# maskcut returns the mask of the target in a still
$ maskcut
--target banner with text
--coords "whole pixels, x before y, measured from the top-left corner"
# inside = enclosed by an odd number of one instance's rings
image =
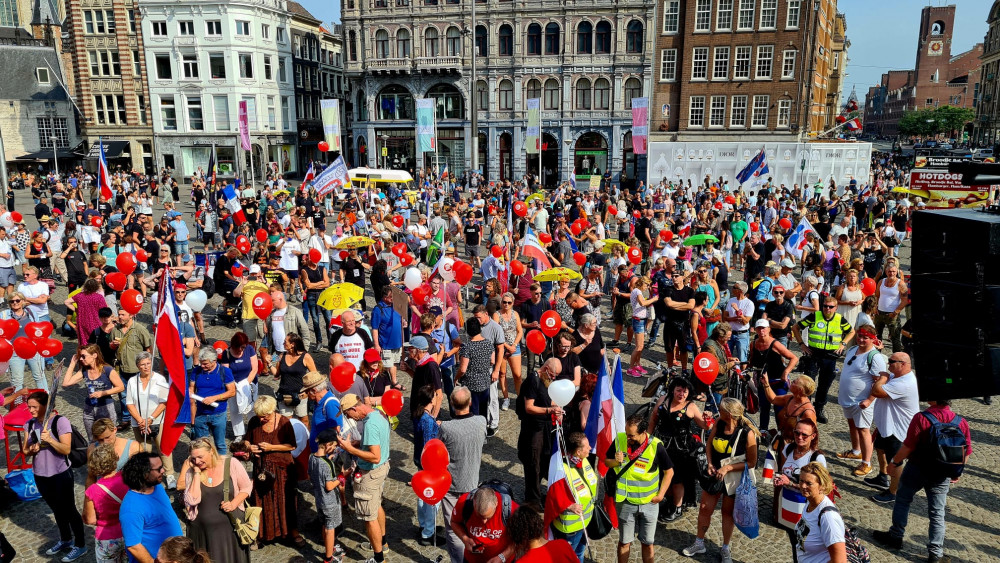
[[[422,153],[425,152],[434,152],[436,149],[435,126],[435,98],[417,98],[416,103],[417,127],[416,131],[417,137],[417,151]]]
[[[317,197],[321,198],[332,192],[346,187],[350,187],[351,183],[347,167],[345,162],[342,156],[338,156],[336,160],[328,166],[314,179],[313,184],[317,192]]]
[[[540,149],[539,143],[540,139],[540,98],[526,99],[527,120],[525,144],[527,154],[538,154]]]
[[[238,127],[241,144],[241,148],[244,150],[251,150],[251,141],[249,133],[248,120],[248,114],[247,101],[242,100],[238,102]]]
[[[634,98],[631,100],[632,104],[632,141],[634,154],[647,154],[649,100],[646,96],[642,98]]]
[[[962,185],[962,174],[952,174],[946,171],[915,170],[910,172],[910,183],[908,188],[895,188],[894,191],[900,191],[922,197],[928,208],[955,208],[982,207],[987,205],[990,193],[1000,187],[996,185]]]
[[[341,130],[339,106],[339,100],[335,99],[320,100],[321,114],[323,125],[324,139],[329,146],[329,151],[341,151]]]

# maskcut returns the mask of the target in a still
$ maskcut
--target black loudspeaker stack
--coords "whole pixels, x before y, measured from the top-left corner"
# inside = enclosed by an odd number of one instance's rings
[[[910,282],[912,331],[915,339],[914,362],[921,400],[969,398],[1000,394],[1000,214],[967,209],[917,211],[913,216],[912,260]]]

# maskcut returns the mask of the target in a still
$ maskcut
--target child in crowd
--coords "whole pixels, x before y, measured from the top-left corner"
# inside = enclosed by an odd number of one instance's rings
[[[317,439],[318,447],[317,452],[310,457],[309,472],[315,498],[317,511],[323,516],[323,536],[325,551],[324,563],[341,563],[343,555],[343,548],[335,544],[336,529],[342,524],[341,499],[338,490],[341,486],[341,482],[330,458],[337,449],[337,428],[328,428],[319,433]]]

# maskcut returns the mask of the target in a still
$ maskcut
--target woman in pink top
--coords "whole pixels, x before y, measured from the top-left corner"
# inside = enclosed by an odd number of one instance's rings
[[[84,282],[82,291],[65,300],[64,304],[70,309],[77,312],[77,327],[80,346],[87,346],[89,334],[101,325],[98,313],[101,308],[108,306],[101,288],[101,282],[93,277]]]
[[[95,527],[95,555],[97,563],[125,563],[127,557],[119,515],[120,504],[128,490],[116,468],[119,456],[115,452],[113,444],[100,444],[91,454],[88,463],[88,473],[96,477],[97,481],[86,489],[83,516],[84,523]]]

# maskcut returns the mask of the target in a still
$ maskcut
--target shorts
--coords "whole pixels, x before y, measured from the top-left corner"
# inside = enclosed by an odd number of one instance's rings
[[[643,318],[632,317],[632,329],[635,334],[644,334],[646,331],[646,323],[647,319]]]
[[[342,510],[339,501],[336,501],[328,506],[317,507],[319,512],[322,517],[324,530],[333,530],[341,526],[342,522]]]
[[[300,399],[298,404],[293,407],[285,404],[281,395],[276,395],[277,405],[277,410],[280,415],[287,417],[305,418],[308,414],[308,401],[304,399]]]
[[[650,545],[654,544],[655,531],[659,510],[659,504],[648,503],[637,505],[623,502],[617,505],[617,509],[619,516],[620,545],[627,545],[632,543],[638,534],[639,542],[645,545]]]
[[[481,256],[480,251],[480,245],[468,245],[467,243],[466,248],[467,256],[470,258],[478,258]]]
[[[332,259],[329,262],[329,268],[331,272],[339,272],[341,269],[341,265],[339,261]]]
[[[519,344],[515,347],[515,349],[510,355],[510,357],[517,357],[521,355],[521,348]]]
[[[847,406],[842,406],[845,418],[852,421],[857,428],[862,429],[868,429],[872,426],[874,410],[874,406],[870,405],[867,409],[863,409],[858,405],[851,405]]]
[[[875,449],[883,451],[887,459],[891,461],[899,451],[902,445],[902,442],[894,436],[889,436],[883,437],[877,429],[873,443]]]
[[[214,245],[215,239],[215,232],[203,232],[202,237],[202,243],[206,245],[210,244]]]
[[[630,305],[628,302],[623,302],[619,299],[614,308],[612,314],[612,320],[615,325],[623,325],[631,318]]]
[[[366,522],[375,521],[378,516],[378,511],[382,504],[382,499],[385,482],[389,471],[389,463],[387,462],[372,470],[361,472],[361,480],[354,483],[354,493],[356,516],[359,520]]]
[[[0,287],[8,287],[17,285],[17,274],[14,268],[0,268]]]
[[[382,348],[381,353],[381,357],[383,364],[390,367],[394,367],[400,363],[402,359],[402,348],[390,349]]]
[[[288,277],[292,280],[295,280],[299,278],[299,271],[297,270],[283,270]]]
[[[663,332],[666,351],[670,351],[676,346],[680,347],[682,351],[685,350],[686,342],[688,335],[686,323],[672,320],[669,320],[663,323]]]

